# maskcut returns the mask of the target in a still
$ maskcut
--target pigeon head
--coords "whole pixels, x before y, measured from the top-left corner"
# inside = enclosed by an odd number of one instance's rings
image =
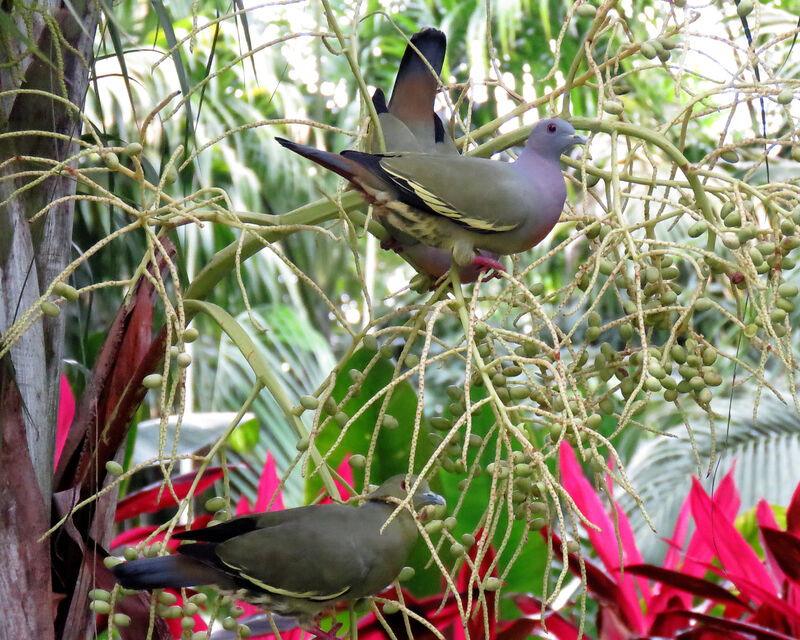
[[[418,476],[412,475],[407,478],[405,474],[400,474],[390,478],[381,485],[367,497],[371,500],[391,502],[402,500],[406,498],[409,491],[416,482]],[[413,497],[413,505],[415,510],[420,510],[424,507],[430,505],[446,505],[443,497],[431,491],[426,480],[422,480]]]
[[[585,139],[581,136],[576,134],[574,127],[568,122],[560,118],[553,118],[538,122],[533,129],[525,145],[525,151],[533,152],[540,156],[557,159],[575,145],[585,143]]]

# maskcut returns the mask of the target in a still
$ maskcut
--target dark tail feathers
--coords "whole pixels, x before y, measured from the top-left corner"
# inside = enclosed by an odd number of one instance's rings
[[[385,95],[382,89],[377,88],[372,96],[372,101],[376,111],[379,114],[388,112],[388,107],[386,101]]]
[[[111,569],[117,580],[124,588],[148,590],[159,588],[179,588],[210,584],[219,584],[224,575],[210,567],[203,564],[192,558],[180,555],[171,555],[149,558],[144,558],[126,562],[115,566]]]
[[[434,28],[425,28],[413,35],[410,41],[428,62],[438,76],[441,72],[446,50],[446,35],[441,31]],[[407,46],[399,67],[393,92],[393,96],[398,87],[407,76],[418,74],[430,79],[435,84],[435,79],[427,66],[411,46]]]
[[[341,155],[317,149],[313,147],[299,144],[276,136],[276,141],[286,148],[300,155],[349,180],[361,172],[359,165]]]

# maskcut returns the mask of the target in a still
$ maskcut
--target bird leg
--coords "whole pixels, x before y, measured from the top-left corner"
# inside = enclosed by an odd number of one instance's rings
[[[380,242],[381,249],[386,250],[391,250],[397,253],[402,253],[403,247],[401,243],[395,238],[391,236],[389,236]]]
[[[319,640],[341,640],[336,634],[343,625],[341,622],[334,623],[329,631],[322,630],[318,624],[310,628],[309,632],[312,638]]]
[[[475,255],[473,262],[473,266],[474,266],[481,271],[486,271],[493,270],[496,272],[504,272],[506,271],[503,265],[499,261],[489,257],[480,255]],[[500,277],[495,274],[489,277]]]

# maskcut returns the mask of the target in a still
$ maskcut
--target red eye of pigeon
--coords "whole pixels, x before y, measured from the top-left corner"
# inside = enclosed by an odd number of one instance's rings
[[[549,133],[555,133],[557,129],[557,125],[554,123],[550,123],[549,125],[548,123],[547,129]]]
[[[404,481],[402,481],[400,487],[402,491],[406,491],[407,489],[406,482]]]

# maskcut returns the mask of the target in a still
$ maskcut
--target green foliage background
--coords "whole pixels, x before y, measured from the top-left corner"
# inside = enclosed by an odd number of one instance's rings
[[[465,533],[500,551],[497,567],[506,589],[553,598],[561,566],[544,578],[555,552],[542,544],[530,505],[544,505],[548,525],[561,524],[576,538],[578,515],[560,486],[556,452],[563,439],[576,448],[595,482],[610,458],[622,505],[639,519],[638,535],[649,555],[663,553],[648,527],[669,530],[677,501],[658,499],[696,473],[715,477],[725,470],[712,464],[726,446],[735,445],[749,505],[765,493],[777,503],[800,481],[797,466],[774,464],[781,451],[799,452],[795,267],[800,211],[796,2],[762,2],[748,19],[752,44],[732,3],[603,2],[594,17],[566,1],[363,3],[293,3],[256,6],[127,0],[103,8],[76,174],[78,189],[69,282],[81,292],[79,301],[65,306],[67,373],[77,393],[82,390],[124,291],[157,259],[164,236],[178,247],[172,279],[159,281],[158,321],[172,323],[176,336],[163,387],[148,394],[144,412],[155,418],[188,411],[253,410],[260,430],[225,425],[235,444],[225,455],[250,466],[220,490],[253,498],[266,453],[276,458],[290,504],[313,499],[349,453],[366,457],[367,473],[356,467],[356,489],[401,471],[425,472],[445,496],[458,523],[415,557],[419,569],[434,550],[452,576],[464,561],[447,551]],[[565,111],[590,137],[589,147],[566,165],[570,198],[561,223],[542,244],[510,261],[509,277],[473,285],[421,282],[401,257],[376,247],[381,232],[358,197],[273,142],[277,134],[335,150],[362,145],[368,114],[358,84],[389,90],[408,35],[425,25],[437,25],[449,35],[442,101],[465,153],[512,156],[529,131],[518,118],[508,126],[510,103],[531,120]],[[49,292],[3,336],[5,350],[35,321]],[[727,47],[730,66],[701,65],[710,39]],[[437,591],[441,575],[431,567],[411,584],[419,594]],[[535,490],[514,478],[517,464],[532,466]],[[714,12],[721,31],[704,34],[699,12]],[[752,471],[757,460],[776,471],[762,483]],[[182,338],[189,319],[201,335],[195,343]],[[304,395],[319,399],[318,409],[297,409]],[[195,295],[220,311],[186,306]],[[184,351],[192,357],[188,372],[174,364]],[[765,426],[758,407],[782,415]],[[642,54],[656,41],[662,49],[656,59]],[[398,428],[386,429],[385,414],[397,419]],[[484,406],[470,416],[466,399]]]

